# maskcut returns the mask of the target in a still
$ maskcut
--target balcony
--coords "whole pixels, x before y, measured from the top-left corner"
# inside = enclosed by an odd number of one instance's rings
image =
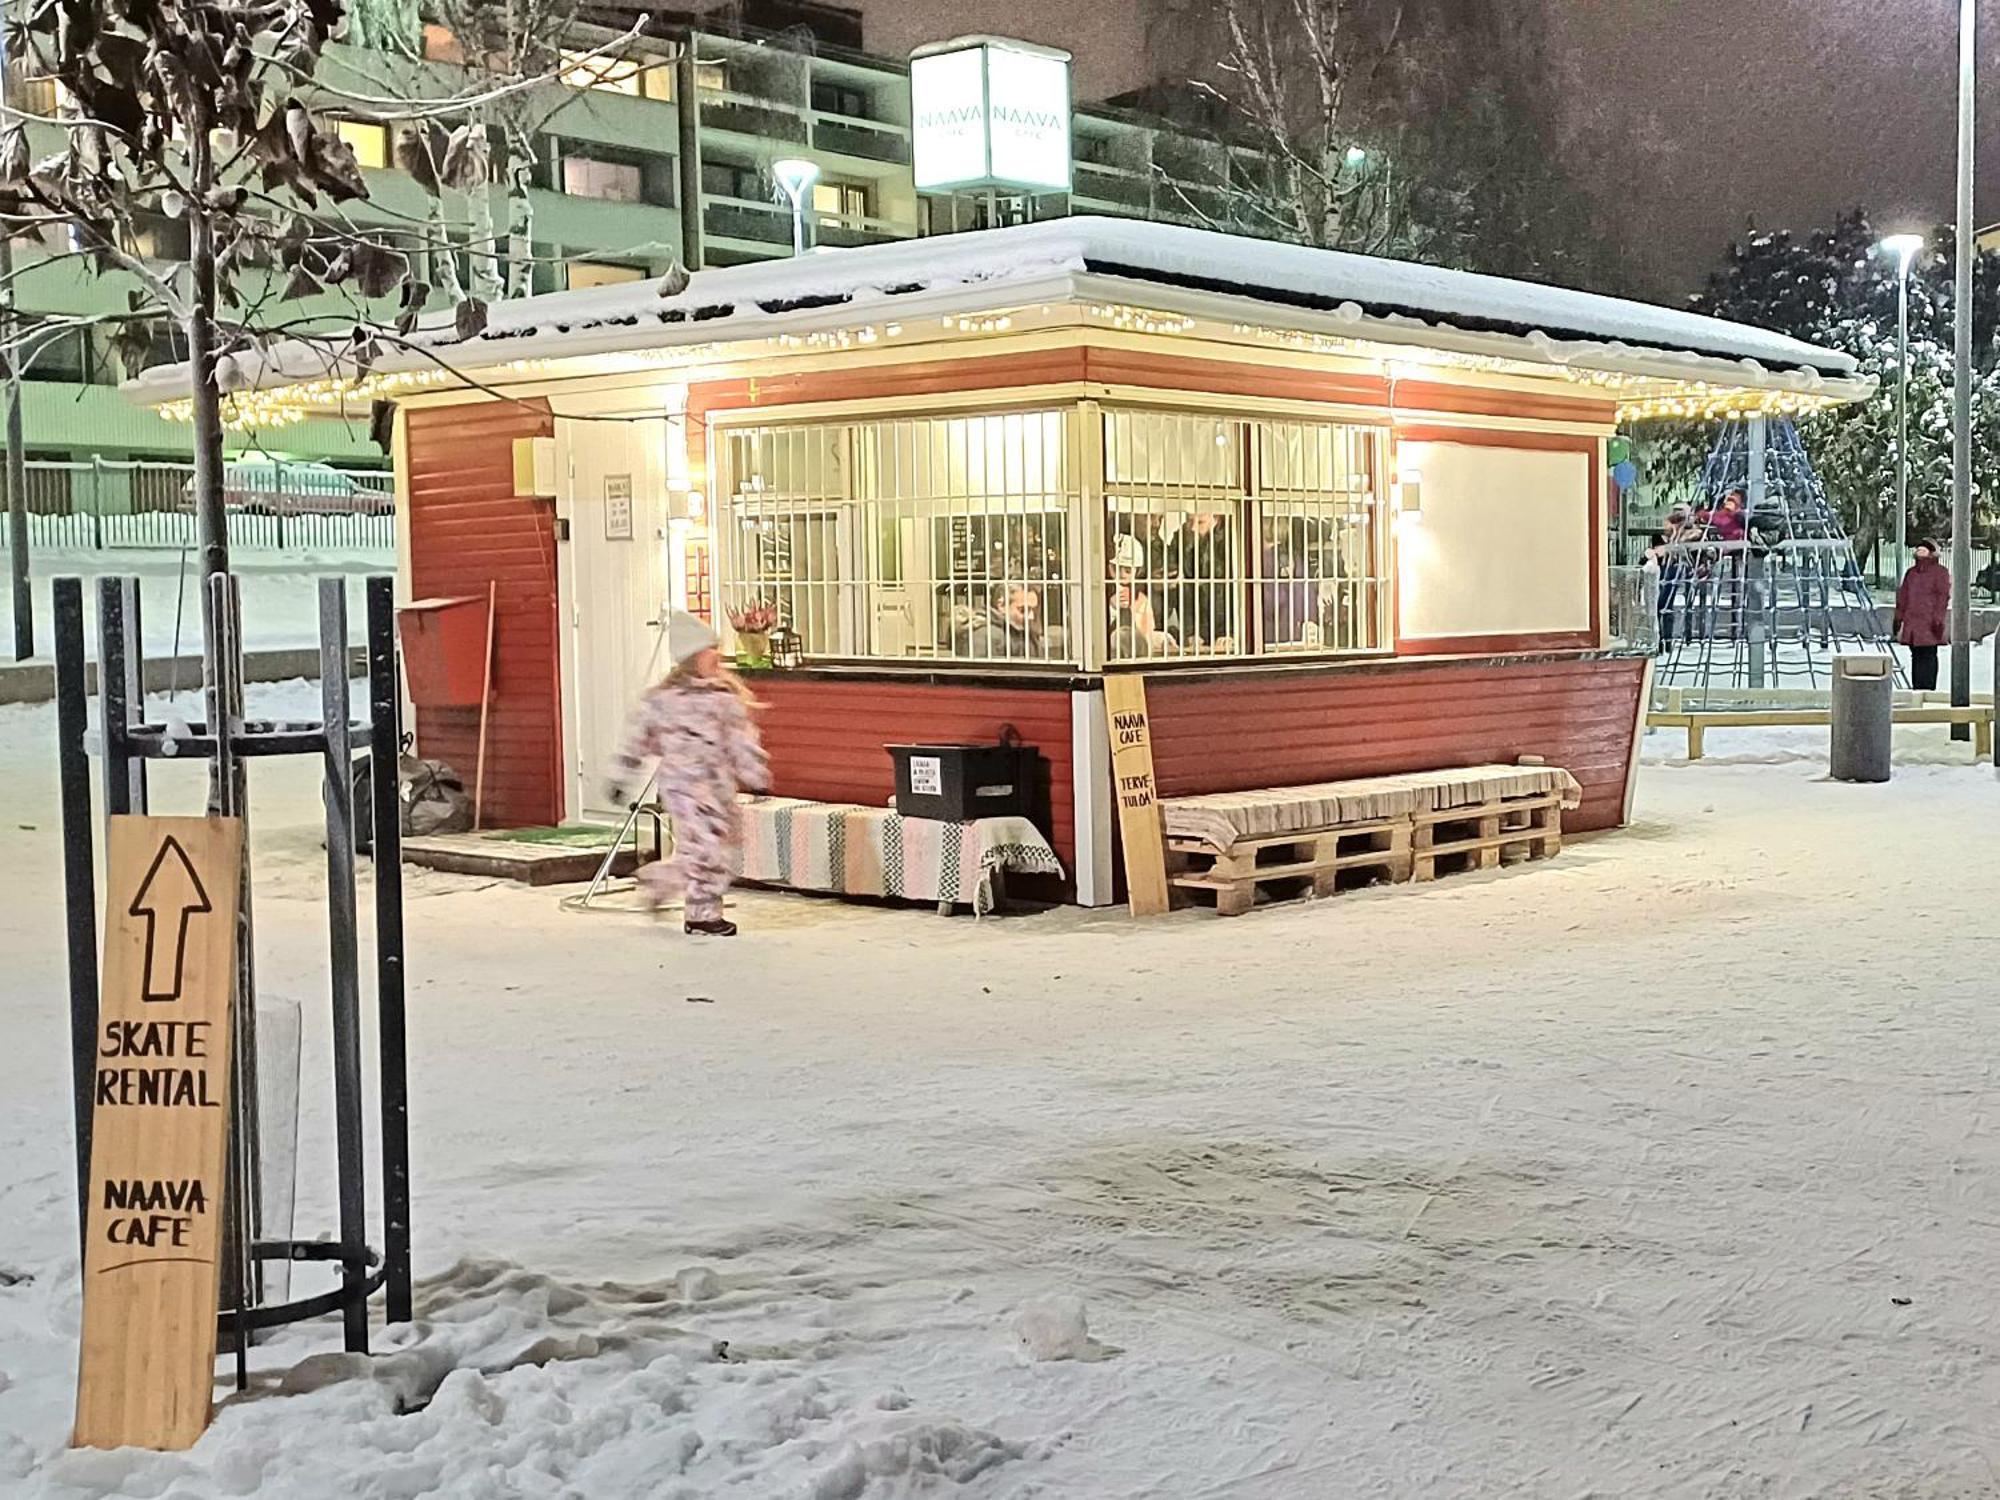
[[[1144,176],[1126,170],[1078,163],[1073,170],[1073,198],[1115,205],[1123,209],[1145,211],[1151,207],[1150,183]]]
[[[835,219],[820,217],[813,220],[810,226],[813,244],[842,248],[914,238],[915,226],[872,217],[850,217]]]
[[[704,94],[700,104],[699,121],[704,130],[722,131],[763,139],[805,144],[809,138],[806,120],[786,106],[736,94]]]
[[[705,202],[703,223],[706,234],[714,237],[790,246],[792,239],[791,210],[776,205],[755,203],[745,200],[709,197]]]
[[[1155,167],[1164,175],[1177,181],[1193,184],[1222,185],[1227,181],[1229,171],[1227,151],[1214,143],[1187,139],[1161,134],[1155,138],[1153,158]]]
[[[911,156],[907,133],[903,128],[851,117],[816,113],[813,120],[813,146],[825,152],[892,164],[906,164]]]

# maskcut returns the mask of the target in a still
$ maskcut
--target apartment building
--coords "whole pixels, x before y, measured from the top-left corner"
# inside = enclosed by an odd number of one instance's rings
[[[817,246],[850,246],[1084,212],[1197,222],[1219,210],[1232,149],[1115,105],[1079,106],[1072,115],[1073,191],[997,201],[980,194],[919,194],[911,172],[909,65],[862,51],[859,13],[798,1],[733,9],[729,30],[705,30],[701,17],[647,21],[645,35],[619,44],[615,60],[587,55],[629,29],[616,7],[595,10],[571,39],[578,62],[525,108],[534,136],[531,285],[538,293],[656,275],[676,260],[709,267],[792,254],[792,211],[771,178],[774,161],[807,158],[819,168],[807,218]],[[80,328],[43,352],[26,375],[23,410],[30,459],[131,459],[185,457],[186,430],[123,399],[115,387],[125,371],[106,328]],[[329,45],[320,76],[350,94],[421,98],[453,93],[479,74],[451,32],[433,23],[409,57],[342,44]],[[398,163],[396,128],[330,102],[326,110],[363,165],[371,199],[354,211],[387,227],[425,222],[433,200]],[[54,247],[46,265],[28,267],[17,282],[23,315],[85,314],[128,306],[125,278],[92,272]],[[352,465],[380,465],[384,456],[363,424],[312,420],[276,431],[230,433],[232,451]],[[186,254],[184,226],[165,220],[145,227],[134,250],[165,263]],[[10,97],[41,113],[58,106],[50,84],[14,73]],[[794,23],[778,32],[740,24],[746,11]],[[492,223],[507,224],[505,188],[492,188]],[[432,276],[472,274],[467,252]],[[680,110],[692,76],[692,128],[684,134]],[[352,306],[329,296],[317,304],[333,318]],[[153,357],[177,355],[169,340]]]

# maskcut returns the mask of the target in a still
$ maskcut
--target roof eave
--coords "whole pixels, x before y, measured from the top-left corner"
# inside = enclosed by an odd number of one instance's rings
[[[1598,371],[1682,385],[1780,391],[1824,396],[1842,401],[1865,399],[1877,386],[1873,378],[1834,374],[1811,367],[1772,368],[1756,361],[1684,350],[1650,349],[1611,340],[1562,340],[1542,335],[1475,331],[1403,315],[1372,313],[1364,307],[1358,317],[1257,298],[1085,271],[1074,278],[1079,290],[1091,298],[1112,301],[1141,301],[1154,310],[1210,320],[1251,323],[1280,330],[1489,357],[1560,372],[1566,370]]]

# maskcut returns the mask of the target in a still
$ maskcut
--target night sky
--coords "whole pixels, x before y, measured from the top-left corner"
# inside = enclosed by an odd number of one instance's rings
[[[1545,0],[1553,25],[1552,78],[1583,171],[1611,209],[1608,221],[1643,291],[1667,299],[1694,289],[1729,241],[1753,219],[1764,228],[1807,228],[1848,207],[1863,204],[1883,228],[1926,227],[1952,213],[1957,0]],[[1076,54],[1076,96],[1084,100],[1138,85],[1148,77],[1147,13],[1174,26],[1206,8],[1204,0],[863,0],[870,50],[891,54],[949,35],[985,30],[1067,47]],[[1982,35],[1980,223],[2000,220],[2000,0],[1987,0]]]

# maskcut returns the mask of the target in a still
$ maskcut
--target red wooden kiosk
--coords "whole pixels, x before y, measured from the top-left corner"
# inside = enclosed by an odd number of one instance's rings
[[[1112,900],[1116,861],[1101,683],[1108,672],[1147,672],[1158,787],[1167,797],[1541,756],[1584,787],[1571,829],[1618,826],[1629,810],[1649,660],[1614,647],[1606,620],[1606,441],[1622,415],[1798,413],[1867,393],[1848,357],[1756,329],[1590,294],[1156,224],[1077,218],[698,273],[669,296],[657,282],[555,294],[496,307],[483,333],[462,341],[446,328],[359,375],[300,345],[237,361],[234,416],[245,422],[394,401],[404,597],[497,595],[497,668],[487,756],[488,823],[538,824],[610,814],[598,785],[621,717],[653,668],[661,607],[707,602],[727,636],[728,608],[769,601],[796,635],[804,662],[757,678],[779,794],[880,806],[893,791],[888,743],[992,741],[1009,725],[1043,754],[1048,780],[1042,818],[1082,903]],[[476,751],[476,712],[417,705],[420,753],[468,765]],[[175,400],[183,373],[149,372],[140,397]]]

